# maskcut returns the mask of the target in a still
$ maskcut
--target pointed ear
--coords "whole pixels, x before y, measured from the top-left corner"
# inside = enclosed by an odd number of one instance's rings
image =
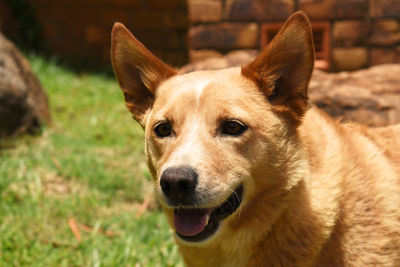
[[[274,110],[284,115],[298,124],[300,121],[308,106],[308,95],[307,90],[309,81],[312,73],[314,62],[314,48],[311,27],[308,19],[304,12],[297,12],[289,18],[281,29],[272,41],[255,60],[246,66],[242,67],[242,75],[254,81],[271,104]]]
[[[155,91],[159,84],[164,80],[176,74],[176,70],[170,67],[157,58],[136,39],[122,23],[115,23],[112,30],[111,57],[115,75],[124,94],[126,104],[135,119],[144,127],[146,114],[151,108],[153,104]]]

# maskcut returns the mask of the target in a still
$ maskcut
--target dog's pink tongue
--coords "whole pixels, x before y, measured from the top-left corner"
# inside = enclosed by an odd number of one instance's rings
[[[207,218],[210,214],[212,210],[204,209],[180,209],[174,212],[174,223],[176,231],[180,234],[184,236],[194,236],[198,234],[203,231],[206,226],[207,222]]]

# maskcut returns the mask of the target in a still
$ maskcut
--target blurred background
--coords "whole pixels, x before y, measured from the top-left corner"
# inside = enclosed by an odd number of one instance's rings
[[[306,12],[313,23],[314,36],[318,59],[322,60],[322,68],[330,71],[353,70],[379,64],[399,62],[400,58],[398,46],[400,41],[399,26],[400,2],[391,0],[203,0],[56,0],[0,0],[0,28],[5,35],[30,49],[44,49],[70,61],[73,57],[79,63],[89,63],[109,66],[110,29],[115,21],[123,22],[150,50],[170,64],[181,66],[191,61],[217,56],[233,50],[252,49],[261,50],[277,31],[284,21],[295,11],[302,10]]]
[[[359,122],[371,126],[384,126],[400,122],[400,1],[396,0],[0,0],[0,266],[182,266],[168,226],[152,195],[152,182],[144,162],[143,130],[131,117],[124,105],[122,94],[113,76],[110,60],[110,33],[114,21],[122,22],[156,55],[184,72],[240,66],[252,60],[268,44],[287,18],[298,9],[306,12],[312,24],[316,54],[315,68],[309,91],[310,101],[339,120]]]

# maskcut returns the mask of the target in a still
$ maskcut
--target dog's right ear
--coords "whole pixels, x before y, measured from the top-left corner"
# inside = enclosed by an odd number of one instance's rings
[[[308,95],[307,90],[309,81],[313,70],[314,60],[314,48],[310,22],[304,12],[299,11],[290,17],[268,46],[264,50],[255,60],[246,66],[242,67],[242,74],[246,77],[254,81],[272,105],[273,110],[288,118],[297,126],[300,122],[303,115],[308,107]]]
[[[126,104],[135,119],[144,127],[146,115],[153,105],[155,90],[162,81],[176,74],[176,70],[168,66],[146,49],[144,45],[135,38],[123,24],[119,23],[115,23],[112,30],[111,53],[112,63],[116,77],[124,94]]]

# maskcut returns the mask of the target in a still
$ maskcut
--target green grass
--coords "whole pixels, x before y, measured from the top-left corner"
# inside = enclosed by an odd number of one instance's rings
[[[52,124],[45,127],[40,135],[35,137],[23,136],[13,140],[1,141],[0,160],[0,266],[183,266],[163,214],[155,207],[138,217],[138,208],[144,197],[151,192],[151,181],[144,162],[143,143],[143,132],[139,125],[132,120],[124,105],[122,95],[115,80],[111,77],[97,74],[78,74],[61,67],[54,61],[47,61],[40,57],[29,55],[32,67],[49,95],[52,115]],[[79,243],[67,224],[69,218],[94,229],[89,232],[81,231],[82,239]],[[103,234],[105,230],[112,231],[112,236]]]

